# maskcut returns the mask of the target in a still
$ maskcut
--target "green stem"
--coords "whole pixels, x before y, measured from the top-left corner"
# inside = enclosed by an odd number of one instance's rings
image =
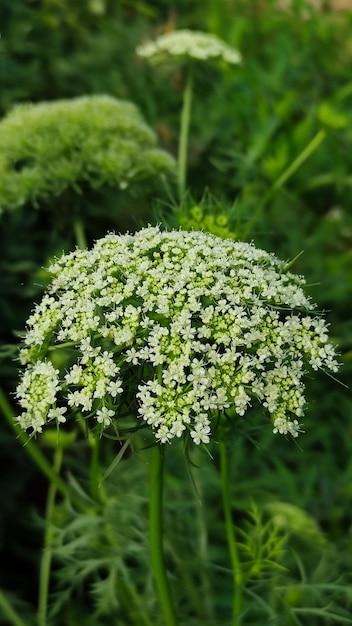
[[[119,580],[119,589],[120,591],[119,598],[126,611],[128,614],[130,621],[137,626],[155,626],[155,625],[145,612],[139,596],[134,586],[126,581],[121,577]]]
[[[206,513],[203,501],[203,486],[199,474],[199,469],[201,465],[201,457],[199,447],[195,447],[193,455],[193,462],[195,467],[192,473],[192,480],[194,484],[195,504],[196,508],[195,519],[197,529],[198,545],[198,550],[201,566],[199,573],[200,581],[200,586],[202,609],[202,616],[213,617],[214,613],[213,596],[209,576],[206,571],[209,551],[208,544],[208,531],[205,517]]]
[[[84,228],[82,220],[78,217],[76,217],[73,221],[73,228],[77,246],[81,249],[86,249],[87,245],[86,238],[84,230]]]
[[[103,490],[102,487],[102,479],[99,460],[100,438],[96,436],[96,434],[88,429],[86,420],[80,412],[77,417],[78,417],[77,422],[83,434],[88,441],[90,449],[91,457],[89,471],[90,495],[96,502],[102,499]]]
[[[311,155],[319,146],[327,135],[326,129],[320,129],[309,143],[304,149],[279,177],[265,195],[261,203],[260,203],[250,219],[248,219],[246,229],[244,234],[246,235],[251,233],[262,213],[264,208],[271,199],[275,192],[283,186],[287,181]]]
[[[54,535],[53,528],[53,518],[57,488],[55,483],[51,482],[49,486],[46,507],[46,514],[45,518],[46,526],[44,538],[44,547],[41,562],[39,580],[39,590],[37,620],[38,626],[47,626],[48,594],[49,590],[50,576],[53,548],[53,539]],[[63,448],[57,447],[54,454],[53,471],[58,477],[60,472],[63,455]]]
[[[100,500],[102,495],[101,476],[99,460],[99,456],[100,440],[94,434],[90,433],[89,436],[89,441],[91,449],[90,477],[90,489],[91,497],[96,501]]]
[[[327,133],[325,129],[320,129],[307,146],[281,175],[276,181],[271,189],[274,190],[281,188],[285,183],[307,159],[319,146],[325,138]]]
[[[91,459],[90,460],[89,474],[90,494],[95,501],[101,500],[102,490],[101,488],[102,480],[100,469],[99,458],[100,440],[95,433],[89,430],[87,423],[81,412],[77,413],[77,423],[82,432],[82,433],[87,440],[90,448]]]
[[[5,616],[9,621],[12,626],[26,626],[26,623],[20,618],[11,605],[8,601],[5,594],[0,590],[0,606]]]
[[[235,529],[232,517],[230,477],[227,446],[225,440],[219,441],[220,459],[220,467],[223,507],[225,519],[225,523],[227,540],[232,567],[234,588],[233,605],[233,619],[232,626],[240,626],[240,616],[242,611],[243,597],[243,590],[244,580],[241,563],[238,552],[236,540]]]
[[[70,490],[62,479],[55,473],[43,454],[35,444],[15,421],[15,415],[3,391],[0,388],[0,409],[11,427],[15,432],[19,441],[23,444],[24,448],[37,466],[49,480],[50,482],[55,484],[57,489],[65,496],[70,495]]]
[[[169,583],[167,577],[163,547],[162,534],[163,530],[162,515],[163,471],[163,462],[164,452],[163,448],[159,443],[151,448],[150,479],[149,510],[149,522],[150,544],[151,564],[161,607],[163,613],[165,626],[178,626],[178,624],[172,599]]]
[[[191,72],[189,72],[186,82],[183,98],[183,104],[181,114],[180,131],[178,155],[178,179],[179,199],[181,202],[184,198],[186,189],[187,165],[187,161],[188,143],[191,114],[191,110],[193,89],[193,78]]]

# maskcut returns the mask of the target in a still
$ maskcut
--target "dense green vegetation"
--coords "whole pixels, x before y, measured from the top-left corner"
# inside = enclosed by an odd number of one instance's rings
[[[148,453],[135,440],[135,454],[127,451],[117,465],[113,465],[122,444],[102,437],[99,452],[101,471],[108,474],[98,492],[92,478],[97,461],[95,442],[73,425],[58,446],[56,430],[26,441],[13,427],[13,415],[19,413],[13,395],[18,379],[18,344],[34,302],[38,302],[48,281],[46,268],[52,258],[115,230],[123,232],[151,224],[209,231],[219,236],[247,241],[292,262],[292,271],[306,276],[308,292],[328,321],[332,339],[339,349],[341,367],[336,380],[321,372],[308,382],[304,430],[298,441],[275,436],[261,414],[239,421],[228,436],[231,443],[232,512],[248,577],[241,626],[291,625],[314,626],[352,623],[352,461],[352,401],[350,383],[352,368],[352,79],[352,12],[316,11],[304,0],[293,0],[291,10],[281,11],[276,0],[133,1],[103,0],[75,3],[64,0],[2,0],[0,52],[0,183],[1,411],[0,624],[51,626],[162,624],[149,564],[147,528],[148,493],[146,483]],[[230,626],[232,578],[218,485],[219,452],[214,445],[211,458],[200,450],[189,458],[178,445],[167,447],[165,495],[166,551],[180,622],[186,626]],[[242,54],[241,66],[211,64],[196,68],[188,149],[187,193],[179,200],[173,160],[178,158],[180,119],[186,76],[185,67],[152,67],[135,53],[139,44],[180,27],[213,33]],[[107,119],[99,105],[82,132],[91,134],[92,164],[86,177],[72,175],[78,161],[71,156],[70,131],[74,136],[74,119],[55,121],[48,139],[39,112],[82,97],[104,96],[125,104],[141,133],[132,138],[142,144],[138,156],[141,176],[134,186],[109,177],[124,150],[99,139],[100,117]],[[48,618],[36,617],[43,537],[54,544]],[[34,161],[36,146],[41,154],[40,193],[16,184],[20,174]],[[48,510],[48,473],[55,462],[63,481],[56,485],[55,506]],[[56,146],[60,135],[65,147],[59,159],[50,164],[50,145]],[[39,111],[38,119],[27,122],[24,111]],[[78,137],[74,150],[82,157]],[[17,129],[7,131],[12,118]]]

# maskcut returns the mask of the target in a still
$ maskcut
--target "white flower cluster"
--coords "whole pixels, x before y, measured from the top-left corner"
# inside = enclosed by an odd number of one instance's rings
[[[118,428],[120,417],[132,408],[137,420],[143,420],[151,426],[157,440],[164,443],[188,433],[195,444],[209,443],[213,423],[221,412],[242,417],[253,402],[260,402],[271,415],[274,432],[297,436],[305,402],[302,378],[307,367],[338,370],[334,350],[328,341],[327,328],[321,317],[312,315],[313,306],[302,290],[304,279],[289,272],[286,264],[274,256],[249,244],[222,239],[202,232],[162,231],[156,227],[148,227],[134,234],[117,235],[110,234],[99,240],[91,250],[78,250],[62,257],[50,269],[54,276],[50,289],[28,320],[28,330],[20,358],[26,367],[17,390],[17,398],[24,411],[17,419],[23,428],[39,432],[48,420],[65,421],[64,414],[81,412],[106,427],[113,422]],[[55,368],[50,356],[62,346],[71,355],[62,370]]]
[[[159,36],[155,41],[143,44],[137,48],[137,54],[156,62],[163,59],[165,55],[173,57],[188,57],[199,60],[216,59],[222,59],[228,63],[237,65],[241,63],[241,56],[238,51],[228,45],[216,36],[211,34],[197,31],[187,30],[179,30]]]

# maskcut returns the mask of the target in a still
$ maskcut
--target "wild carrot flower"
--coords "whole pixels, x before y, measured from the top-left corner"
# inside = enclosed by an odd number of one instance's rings
[[[327,326],[303,291],[304,279],[290,272],[286,263],[250,244],[225,240],[202,232],[162,231],[157,227],[149,227],[132,234],[110,234],[99,240],[91,250],[77,250],[64,256],[51,266],[52,284],[28,320],[28,329],[21,352],[21,363],[26,366],[17,390],[18,401],[23,410],[17,421],[24,428],[38,433],[49,420],[59,423],[78,412],[106,428],[112,424],[118,429],[125,411],[133,411],[137,423],[150,425],[158,442],[165,443],[188,434],[195,444],[208,443],[219,412],[226,412],[229,417],[244,416],[252,404],[261,404],[271,417],[275,433],[298,435],[305,402],[303,377],[307,369],[337,371],[336,353],[328,340]],[[68,355],[65,365],[56,366],[52,357],[62,347]]]
[[[197,31],[185,30],[179,30],[159,36],[156,40],[145,43],[138,47],[136,51],[139,56],[145,58],[153,65],[159,65],[165,67],[169,71],[176,67],[181,66],[185,71],[185,76],[183,96],[183,103],[181,111],[178,153],[178,180],[179,198],[182,203],[185,196],[188,153],[188,139],[190,126],[193,95],[193,86],[198,70],[203,70],[210,63],[239,65],[241,61],[240,53],[212,34]]]
[[[234,49],[213,34],[190,30],[178,30],[160,36],[154,40],[143,44],[137,48],[137,54],[142,57],[147,58],[152,62],[156,64],[163,61],[168,57],[189,58],[200,61],[216,59],[222,59],[228,63],[238,65],[241,61],[241,56],[238,51]]]
[[[21,104],[14,107],[0,123],[0,210],[14,210],[28,203],[36,206],[42,201],[61,195],[67,190],[72,190],[78,197],[87,185],[95,190],[107,186],[124,190],[139,183],[160,184],[160,179],[175,177],[175,162],[169,154],[157,148],[157,139],[155,133],[145,122],[136,106],[132,103],[104,95],[94,95],[34,104]]]

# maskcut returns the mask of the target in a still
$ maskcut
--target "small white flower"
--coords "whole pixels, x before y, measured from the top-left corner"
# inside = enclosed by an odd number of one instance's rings
[[[283,417],[279,417],[274,420],[274,426],[273,433],[288,434],[295,438],[298,437],[299,433],[304,431],[301,430],[300,425],[296,419],[291,421]]]
[[[181,437],[186,428],[185,424],[181,421],[175,421],[172,425],[171,429],[170,431],[172,435],[174,435],[179,438]]]
[[[198,445],[201,443],[207,444],[210,440],[209,433],[210,433],[210,429],[209,425],[204,425],[200,423],[197,423],[194,429],[190,433],[194,443]]]
[[[55,419],[56,419],[58,423],[65,423],[66,421],[66,417],[64,417],[64,415],[67,411],[67,407],[57,407],[49,410],[48,415],[48,420]]]
[[[122,381],[121,380],[117,380],[115,381],[110,381],[109,385],[107,387],[107,391],[111,396],[115,398],[117,395],[123,393]]]
[[[115,411],[107,409],[107,407],[101,407],[103,408],[97,410],[96,415],[95,417],[97,422],[101,424],[105,427],[109,426],[111,422],[111,418],[115,415]]]
[[[71,369],[65,376],[65,380],[67,384],[71,384],[75,385],[79,384],[82,373],[82,367],[77,365],[78,364],[74,364]]]
[[[155,435],[156,437],[160,442],[161,443],[170,443],[170,439],[172,439],[173,435],[171,431],[168,429],[167,425],[163,425],[156,431]]]

